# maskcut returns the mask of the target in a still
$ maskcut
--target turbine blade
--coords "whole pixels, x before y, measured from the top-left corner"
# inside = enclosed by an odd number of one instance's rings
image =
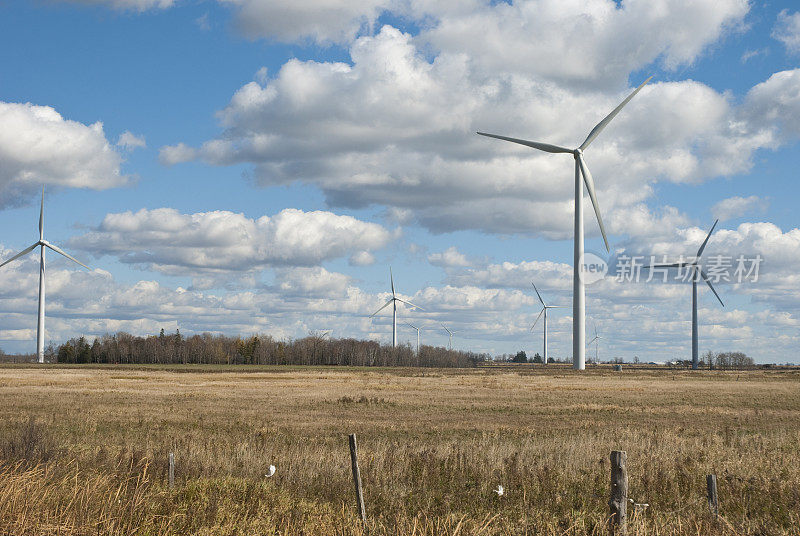
[[[533,287],[539,299],[543,306],[546,306],[541,296],[538,292],[538,290],[533,282],[532,283]]]
[[[587,346],[591,344],[597,340],[598,340],[598,337],[594,337],[593,339],[586,343],[587,345]]]
[[[405,322],[405,324],[411,327],[416,330],[419,330],[419,328],[408,322]]]
[[[503,136],[479,132],[476,133],[480,135],[523,145],[551,153],[572,153],[573,150],[563,147],[545,143],[525,140]]]
[[[92,270],[90,268],[65,252],[56,246],[49,243],[45,243],[45,246],[62,255],[87,269]]]
[[[717,219],[714,223],[712,227],[704,241],[700,247],[696,256],[697,259],[699,259],[703,252],[719,220]]]
[[[425,311],[425,309],[412,303],[402,299],[398,298],[396,298],[397,300],[410,306],[418,309],[422,311]]]
[[[724,304],[721,299],[717,292],[714,288],[709,279],[702,269],[699,269],[700,274],[703,279],[707,284],[719,301],[724,308]]]
[[[589,194],[596,216],[607,251],[610,252],[610,250],[600,211],[596,196],[593,179],[583,158],[582,154],[577,153],[577,157],[587,190]]]
[[[640,85],[620,104],[598,124],[593,129],[578,149],[582,150],[586,149],[592,142],[631,99],[652,79],[652,75]]]
[[[447,331],[451,337],[453,332],[447,328],[444,324],[441,324],[443,328]]]
[[[547,305],[544,307],[548,309],[551,308],[563,308],[567,306],[550,305]]]
[[[38,242],[37,242],[9,259],[0,264],[0,267],[4,266],[9,263],[18,258],[34,250],[39,244]]]
[[[43,238],[43,214],[44,192],[44,185],[42,188],[42,193],[41,204],[40,213],[39,226],[40,240],[44,239]]]
[[[44,245],[48,247],[57,253],[63,255],[70,260],[75,263],[79,264],[88,270],[92,270],[80,261],[57,246],[55,246],[49,242],[45,242]]]
[[[391,299],[383,306],[370,316],[370,318],[375,316],[376,315],[382,310],[392,303],[394,301],[394,297],[393,299]]]
[[[543,307],[543,309],[542,309],[537,317],[536,321],[534,323],[531,328],[531,332],[532,331],[538,322],[539,318],[540,319],[546,308],[547,307]]]
[[[394,298],[395,294],[395,291],[393,281],[393,276],[391,266],[390,268],[390,274],[391,288],[393,296]]]

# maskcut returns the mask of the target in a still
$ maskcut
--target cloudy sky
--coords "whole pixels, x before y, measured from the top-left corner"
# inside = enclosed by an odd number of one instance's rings
[[[550,315],[551,355],[571,357],[573,162],[570,155],[548,154],[474,135],[480,130],[575,147],[595,124],[650,74],[655,77],[586,151],[612,249],[606,254],[588,197],[585,205],[586,249],[608,259],[613,270],[629,256],[693,256],[715,219],[720,220],[704,258],[760,258],[758,278],[716,284],[724,309],[703,284],[699,294],[701,352],[741,350],[763,362],[799,362],[800,322],[800,231],[796,214],[800,124],[800,14],[796,2],[731,0],[535,0],[510,2],[402,0],[12,0],[0,5],[0,260],[36,241],[39,191],[45,185],[45,236],[91,266],[91,272],[49,254],[47,341],[118,331],[147,334],[157,330],[294,337],[329,328],[335,336],[390,340],[390,314],[368,317],[387,300],[390,265],[400,294],[427,311],[399,310],[400,319],[423,324],[423,343],[447,344],[441,321],[456,331],[454,347],[494,353],[541,351],[541,331],[529,332],[540,310],[531,280],[552,304],[569,306]],[[674,280],[630,281],[612,274],[587,287],[587,327],[601,333],[600,357],[651,360],[690,357],[691,284]],[[34,352],[38,259],[32,255],[0,269],[0,348],[7,352]],[[412,330],[401,325],[400,341],[416,340]]]

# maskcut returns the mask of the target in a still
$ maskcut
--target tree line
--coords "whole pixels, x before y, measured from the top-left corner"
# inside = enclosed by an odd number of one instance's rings
[[[725,352],[715,353],[708,351],[702,358],[700,362],[700,367],[707,366],[711,368],[728,369],[747,368],[755,365],[754,359],[741,352]]]
[[[255,335],[248,337],[233,337],[206,333],[185,338],[179,331],[169,335],[162,330],[159,335],[142,337],[123,332],[96,337],[91,343],[84,337],[74,338],[56,347],[50,346],[46,351],[46,360],[62,363],[178,364],[320,365],[359,366],[456,367],[473,367],[479,362],[491,359],[490,355],[422,345],[418,354],[407,344],[396,348],[373,341],[348,338],[336,339],[313,334],[301,339],[278,340],[268,335]]]

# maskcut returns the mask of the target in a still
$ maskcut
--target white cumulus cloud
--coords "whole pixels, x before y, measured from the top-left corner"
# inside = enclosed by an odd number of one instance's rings
[[[349,263],[354,266],[366,266],[371,265],[375,263],[375,259],[374,255],[367,251],[360,251],[350,256]]]
[[[305,212],[295,209],[286,209],[274,215],[251,219],[242,214],[225,211],[185,214],[169,207],[151,210],[108,214],[100,225],[84,235],[72,238],[69,245],[99,255],[115,255],[123,262],[144,266],[168,274],[190,274],[211,271],[247,271],[272,266],[312,266],[328,260],[385,247],[392,234],[380,225],[325,211]]]
[[[570,156],[544,154],[528,148],[475,136],[476,129],[575,147],[591,128],[630,92],[631,88],[596,90],[555,83],[536,73],[490,73],[463,51],[446,49],[430,60],[423,52],[424,41],[386,25],[377,35],[358,38],[350,48],[352,63],[289,60],[272,78],[249,83],[239,89],[218,116],[225,132],[196,149],[180,145],[162,149],[164,154],[180,146],[180,157],[163,159],[172,163],[194,157],[215,165],[254,163],[254,179],[263,186],[301,182],[318,185],[332,206],[386,206],[436,233],[467,229],[506,234],[535,232],[545,237],[561,239],[572,233],[573,166]],[[740,106],[727,94],[690,80],[678,82],[657,82],[645,87],[585,153],[594,176],[601,208],[613,229],[625,232],[624,225],[614,225],[615,215],[642,213],[657,181],[696,182],[749,171],[755,150],[781,143],[776,124],[755,112],[766,103],[755,88]],[[787,109],[794,110],[789,86],[769,84],[768,90],[785,96]],[[598,234],[592,217],[586,232]],[[680,215],[664,214],[672,221],[680,221]]]
[[[710,209],[713,216],[723,221],[734,218],[740,217],[752,212],[760,213],[765,211],[769,205],[768,200],[755,196],[742,197],[736,196],[724,199],[718,202]]]
[[[25,202],[31,198],[43,185],[100,190],[125,185],[129,178],[120,172],[121,157],[104,135],[102,122],[87,125],[64,118],[52,107],[21,103],[0,102],[0,208]]]
[[[668,69],[692,63],[709,45],[740,26],[749,9],[748,0],[704,0],[688,2],[681,0],[631,0],[621,3],[610,0],[536,0],[508,2],[445,3],[428,0],[411,1],[416,16],[431,16],[435,22],[422,34],[437,50],[464,52],[486,72],[530,74],[541,80],[550,80],[558,83],[615,87],[630,73],[658,60]]]
[[[165,146],[160,149],[159,154],[159,161],[164,165],[169,166],[189,161],[196,157],[196,150],[183,143],[172,146]]]
[[[117,142],[117,145],[127,150],[133,150],[137,148],[146,148],[146,142],[144,136],[138,136],[134,134],[129,131],[124,131],[120,136]]]
[[[276,284],[281,294],[288,296],[304,296],[312,298],[332,298],[345,295],[350,283],[350,277],[340,273],[331,272],[322,267],[294,267],[290,269],[282,268],[277,271]]]
[[[772,36],[783,44],[789,53],[795,54],[800,53],[800,12],[790,13],[786,8],[778,14],[777,20],[772,32]]]
[[[459,251],[455,246],[451,246],[451,247],[442,252],[434,253],[428,255],[428,260],[433,266],[448,267],[465,267],[471,264],[465,255]]]
[[[298,2],[288,2],[280,0],[221,0],[221,2],[236,6],[235,20],[237,28],[246,36],[252,38],[266,38],[286,42],[293,42],[306,39],[321,43],[338,43],[350,41],[363,27],[369,29],[386,6],[390,4],[390,0],[309,0]]]
[[[794,139],[800,136],[800,69],[775,72],[765,81],[752,88],[746,97],[743,107],[743,119],[754,129],[759,128],[763,132],[778,131],[769,135],[776,138],[771,146],[776,146],[783,142]]]

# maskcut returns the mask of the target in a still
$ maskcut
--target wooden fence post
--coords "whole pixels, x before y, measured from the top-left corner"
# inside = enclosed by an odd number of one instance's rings
[[[611,495],[608,503],[610,508],[609,529],[610,534],[615,535],[626,535],[628,481],[626,465],[626,451],[612,451],[610,456],[611,466]]]
[[[174,453],[170,452],[168,459],[168,481],[170,489],[174,488],[174,470],[175,466]]]
[[[358,464],[356,434],[349,434],[349,442],[351,459],[352,471],[356,494],[357,504],[362,522],[363,522],[366,527],[366,518],[360,473]]]
[[[717,479],[716,475],[712,474],[707,476],[707,494],[709,506],[710,511],[713,516],[718,516],[719,510],[719,503],[717,489]]]

